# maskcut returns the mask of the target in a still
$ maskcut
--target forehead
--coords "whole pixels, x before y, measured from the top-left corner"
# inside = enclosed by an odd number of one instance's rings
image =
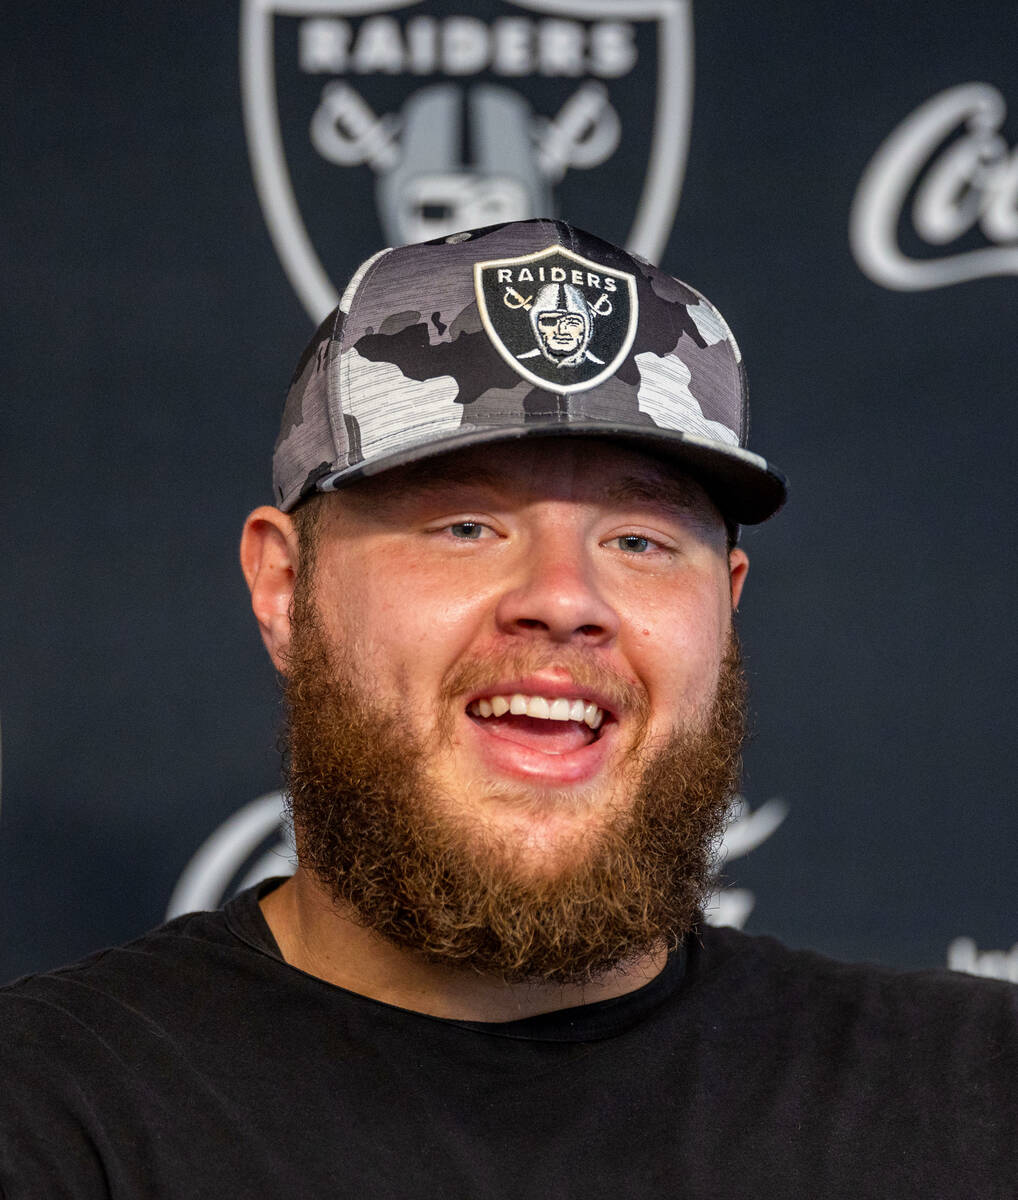
[[[652,505],[673,509],[710,526],[722,526],[722,517],[701,486],[678,468],[652,454],[602,438],[574,437],[537,437],[463,449],[413,463],[361,481],[337,492],[341,506],[361,507],[435,499],[453,494],[493,493],[519,504],[550,500],[567,500],[597,504],[628,503]]]

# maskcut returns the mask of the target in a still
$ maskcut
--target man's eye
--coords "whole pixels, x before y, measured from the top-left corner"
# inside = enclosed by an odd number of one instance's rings
[[[637,553],[643,553],[650,549],[652,543],[648,538],[638,535],[622,535],[616,539],[620,548],[628,552]]]
[[[485,526],[477,522],[460,522],[448,526],[450,532],[454,538],[469,540],[476,540],[482,537],[485,529]]]

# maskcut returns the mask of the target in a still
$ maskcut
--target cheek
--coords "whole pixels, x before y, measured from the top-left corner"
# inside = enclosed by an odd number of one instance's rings
[[[411,561],[404,560],[398,571],[385,572],[361,563],[345,565],[342,576],[349,584],[319,598],[319,605],[330,636],[336,645],[350,647],[358,665],[371,672],[377,684],[390,683],[406,691],[417,678],[431,681],[431,675],[444,673],[475,637],[483,622],[485,602],[472,588],[450,588],[447,571],[442,579]]]
[[[727,593],[721,594],[716,587],[707,585],[657,600],[656,604],[645,606],[633,622],[629,623],[628,649],[653,698],[655,693],[666,708],[674,703],[685,709],[700,705],[713,694],[729,638],[730,610]]]

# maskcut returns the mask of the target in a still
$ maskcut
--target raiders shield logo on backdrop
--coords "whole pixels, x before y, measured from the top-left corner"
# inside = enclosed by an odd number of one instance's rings
[[[475,290],[483,325],[499,353],[520,375],[542,388],[565,394],[591,388],[615,372],[632,346],[637,322],[637,297],[635,276],[595,263],[555,243],[539,253],[474,264]]]
[[[309,313],[317,321],[338,302],[338,290],[371,249],[440,237],[460,230],[535,216],[559,216],[656,261],[670,233],[681,185],[690,125],[692,68],[691,0],[472,0],[470,4],[423,0],[242,0],[241,59],[245,123],[256,186],[270,232],[287,274]]]

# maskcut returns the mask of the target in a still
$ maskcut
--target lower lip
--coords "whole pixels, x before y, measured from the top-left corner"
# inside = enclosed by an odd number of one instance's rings
[[[486,767],[492,772],[535,783],[545,783],[551,786],[581,784],[593,779],[603,767],[610,750],[614,727],[613,723],[603,726],[598,739],[579,749],[562,754],[550,754],[511,742],[488,731],[481,720],[473,720],[469,715],[466,719],[470,728],[470,737]]]

